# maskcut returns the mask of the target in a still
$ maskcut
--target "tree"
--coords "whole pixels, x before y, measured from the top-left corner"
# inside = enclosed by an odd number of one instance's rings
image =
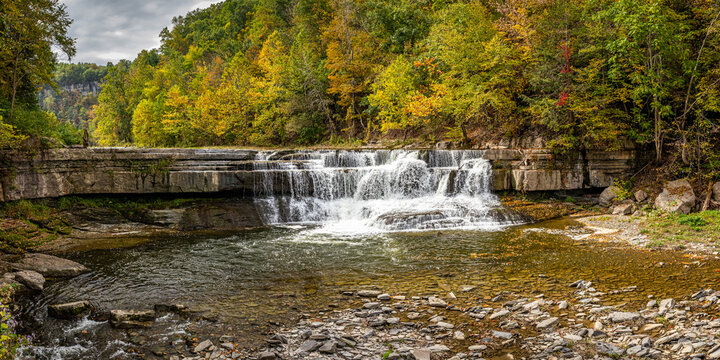
[[[0,0],[0,76],[0,93],[3,99],[9,98],[9,121],[14,121],[18,97],[25,101],[33,103],[35,91],[41,84],[49,84],[54,85],[53,72],[57,60],[52,48],[56,47],[70,59],[75,53],[74,40],[67,35],[67,31],[72,21],[66,11],[66,7],[57,0]]]

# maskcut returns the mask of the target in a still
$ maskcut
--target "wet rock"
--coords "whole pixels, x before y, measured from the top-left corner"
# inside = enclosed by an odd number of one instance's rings
[[[198,353],[208,350],[212,347],[213,347],[213,345],[212,341],[208,340],[205,340],[201,342],[193,349],[193,352]]]
[[[640,318],[640,314],[636,312],[613,312],[608,315],[608,320],[612,322],[617,323],[637,320],[638,319]]]
[[[639,190],[634,193],[635,200],[638,202],[642,202],[644,201],[648,198],[648,194],[645,191],[641,190]]]
[[[512,334],[511,333],[493,330],[492,332],[492,336],[498,338],[507,340],[512,338]]]
[[[83,316],[89,313],[92,309],[92,305],[87,301],[78,301],[74,302],[59,304],[48,305],[48,314],[53,317],[61,319],[72,319]]]
[[[605,205],[606,206],[610,204],[617,196],[620,190],[617,186],[611,186],[606,188],[605,188],[599,197],[599,201],[601,205]]]
[[[20,270],[31,270],[39,273],[46,277],[56,278],[63,277],[72,277],[80,275],[89,271],[86,267],[76,262],[49,255],[36,253],[25,254],[20,261],[12,264],[12,268]]]
[[[434,296],[430,296],[428,299],[428,303],[430,306],[437,307],[446,307],[447,305],[447,303],[443,300],[439,298]]]
[[[110,310],[110,322],[113,327],[120,328],[147,328],[152,326],[152,324],[155,319],[155,312],[151,310]]]
[[[511,312],[509,310],[505,309],[500,309],[502,310],[497,311],[490,315],[489,320],[493,320],[507,315]]]
[[[186,314],[190,311],[185,305],[179,304],[156,304],[153,306],[156,316],[168,313],[182,314]]]
[[[685,178],[681,180],[671,181],[664,187],[662,193],[655,199],[655,207],[659,210],[667,212],[674,212],[676,213],[687,214],[691,212],[696,202],[696,197],[690,184]]]
[[[38,291],[42,291],[45,283],[45,278],[39,273],[35,271],[27,270],[22,270],[24,271],[19,271],[13,274],[16,281],[24,285],[30,289]]]
[[[377,290],[359,290],[357,293],[358,296],[363,297],[376,297],[380,295],[381,295],[381,291]]]

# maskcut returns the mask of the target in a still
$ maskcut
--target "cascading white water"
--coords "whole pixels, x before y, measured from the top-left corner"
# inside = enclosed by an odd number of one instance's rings
[[[261,152],[256,156],[255,197],[257,207],[266,224],[317,224],[322,225],[317,231],[341,234],[364,234],[373,232],[468,228],[477,229],[495,229],[505,225],[521,222],[519,216],[503,210],[497,197],[491,193],[492,171],[490,163],[482,158],[482,151],[460,150],[422,150],[418,151],[380,150],[376,151],[299,151]]]

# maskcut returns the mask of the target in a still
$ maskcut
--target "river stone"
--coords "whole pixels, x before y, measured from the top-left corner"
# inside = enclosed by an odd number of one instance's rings
[[[649,323],[651,324],[646,324],[641,327],[639,331],[639,332],[643,333],[644,332],[652,332],[652,331],[660,328],[664,326],[663,325],[658,323]]]
[[[617,195],[620,190],[617,186],[612,186],[605,188],[599,197],[599,201],[601,205],[605,205],[606,206],[610,204],[617,196]]]
[[[21,270],[31,270],[39,273],[46,277],[56,278],[61,277],[74,277],[89,271],[86,267],[76,262],[49,255],[36,253],[26,254],[19,262],[12,264],[13,268]]]
[[[612,322],[619,323],[621,322],[632,321],[640,318],[640,314],[636,312],[613,312],[608,315],[608,319]]]
[[[664,187],[662,193],[655,199],[655,207],[659,210],[667,212],[673,212],[683,214],[687,214],[691,212],[696,202],[696,197],[690,184],[685,178],[681,180],[671,181]]]
[[[447,305],[447,303],[443,300],[439,298],[434,296],[430,296],[428,299],[428,304],[429,306],[438,307],[446,307]]]
[[[257,357],[258,360],[273,360],[277,358],[276,354],[273,352],[267,351],[263,351],[265,352],[260,352]]]
[[[658,312],[662,315],[666,313],[668,309],[672,309],[675,305],[675,300],[671,298],[667,299],[661,300],[659,304],[659,308]]]
[[[113,327],[120,328],[147,328],[151,327],[153,322],[155,319],[155,312],[152,310],[110,310],[110,322]]]
[[[411,352],[415,360],[431,360],[431,352],[427,350],[419,349],[413,349]]]
[[[713,195],[714,199],[716,202],[720,202],[720,182],[716,182],[713,186]]]
[[[539,330],[543,330],[551,327],[558,323],[558,318],[556,317],[552,317],[539,322],[535,327]]]
[[[87,301],[76,301],[76,302],[48,305],[48,314],[53,317],[61,319],[71,319],[83,316],[88,313],[92,310],[92,305]]]
[[[35,271],[25,270],[14,273],[14,279],[24,285],[30,289],[38,291],[42,291],[45,283],[45,278],[39,273]]]
[[[319,352],[328,354],[335,353],[337,348],[337,344],[335,341],[331,340],[326,342],[318,349]]]
[[[618,356],[622,355],[625,351],[625,350],[619,347],[609,343],[598,343],[596,347],[596,348],[599,353],[606,354],[612,356]]]
[[[490,315],[489,320],[493,320],[504,316],[510,313],[507,309],[502,309],[498,311],[497,311]]]
[[[358,296],[363,297],[376,297],[380,295],[381,295],[381,291],[377,290],[359,290],[357,293]]]
[[[208,340],[205,340],[201,342],[192,350],[196,353],[199,353],[206,350],[210,349],[213,345],[212,341]]]
[[[498,338],[507,340],[512,338],[512,334],[508,332],[504,332],[500,331],[492,330],[492,336]]]
[[[321,343],[314,340],[308,340],[301,344],[299,348],[297,350],[298,353],[307,353],[312,352],[316,350],[322,345]]]

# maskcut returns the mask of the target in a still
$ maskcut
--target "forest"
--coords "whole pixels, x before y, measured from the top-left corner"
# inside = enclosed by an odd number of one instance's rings
[[[0,106],[5,124],[22,132],[32,131],[25,114],[35,110],[56,123],[54,136],[73,141],[71,125],[89,128],[94,144],[159,147],[232,146],[358,145],[366,142],[391,139],[407,144],[452,140],[468,147],[489,136],[545,135],[558,153],[616,147],[627,139],[654,150],[658,163],[670,156],[684,172],[700,171],[716,175],[720,166],[720,4],[711,0],[585,0],[568,2],[556,0],[459,1],[441,0],[229,0],[174,18],[172,27],[161,32],[161,47],[141,51],[136,58],[108,65],[97,102],[87,102],[87,112],[61,115],[47,103],[42,112],[28,95],[23,110],[13,113],[10,62],[0,64]],[[53,78],[41,77],[23,82],[20,90],[66,81],[71,74],[54,74]],[[27,0],[22,2],[49,2],[62,9],[55,0]]]

